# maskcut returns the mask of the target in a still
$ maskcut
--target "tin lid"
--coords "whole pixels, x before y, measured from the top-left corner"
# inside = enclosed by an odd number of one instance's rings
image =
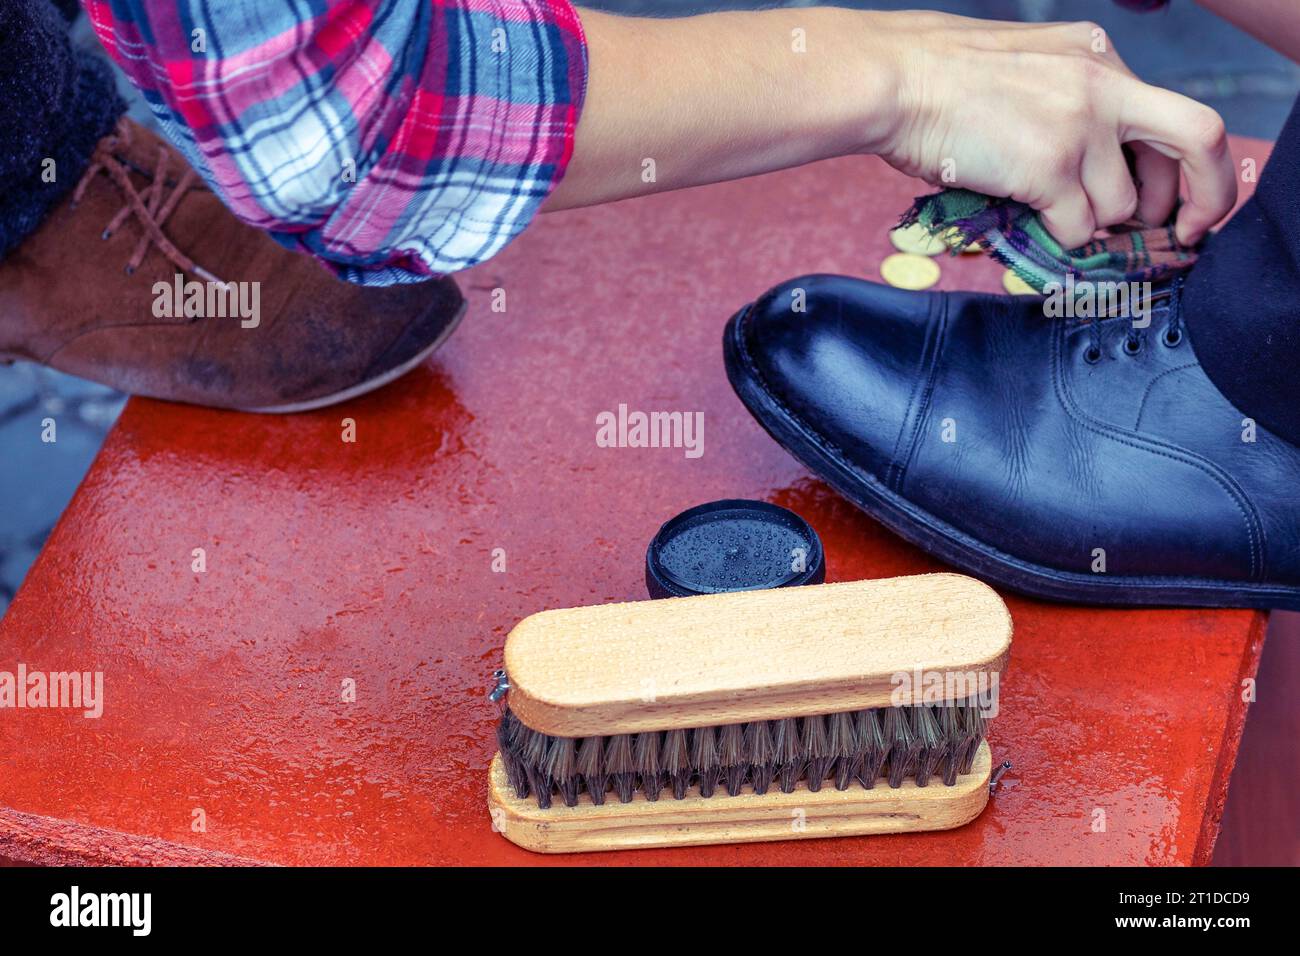
[[[824,553],[820,540],[807,521],[788,509],[763,501],[732,499],[711,502],[690,509],[665,522],[647,548],[646,579],[649,593],[654,598],[765,589],[821,583],[825,577]]]

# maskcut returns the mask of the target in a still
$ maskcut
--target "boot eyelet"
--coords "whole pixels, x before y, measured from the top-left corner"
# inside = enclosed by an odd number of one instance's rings
[[[1175,348],[1180,345],[1183,337],[1181,330],[1176,330],[1171,328],[1167,328],[1162,338],[1163,343],[1168,347]]]
[[[1101,359],[1102,355],[1100,348],[1093,346],[1089,346],[1083,354],[1084,361],[1090,364],[1095,364]]]
[[[1133,356],[1139,354],[1142,348],[1142,340],[1137,337],[1125,337],[1123,348],[1126,354]]]

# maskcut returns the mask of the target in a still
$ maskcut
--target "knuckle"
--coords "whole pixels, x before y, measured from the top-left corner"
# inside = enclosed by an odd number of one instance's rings
[[[1058,92],[1057,104],[1065,119],[1071,122],[1084,123],[1096,118],[1103,110],[1107,92],[1106,85],[1111,75],[1111,67],[1100,57],[1083,57],[1070,57],[1055,70],[1054,82]]]
[[[1226,150],[1228,143],[1225,123],[1218,113],[1207,107],[1203,107],[1194,121],[1191,127],[1193,139],[1196,145],[1207,152],[1214,154],[1220,154]]]
[[[1049,177],[1059,185],[1065,181],[1074,181],[1078,179],[1080,163],[1080,156],[1078,150],[1072,147],[1065,147],[1049,151],[1043,161],[1043,166]]]
[[[1090,88],[1108,78],[1111,74],[1112,68],[1108,62],[1101,57],[1089,56],[1079,60],[1080,81]]]
[[[1139,206],[1139,197],[1136,190],[1132,190],[1119,209],[1119,215],[1118,222],[1124,222],[1133,218],[1137,213]]]
[[[1068,105],[1063,111],[1063,118],[1069,125],[1071,129],[1082,130],[1089,128],[1099,115],[1097,107],[1085,90],[1073,103]]]
[[[1123,223],[1133,218],[1137,211],[1139,201],[1136,191],[1131,190],[1126,194],[1120,194],[1114,199],[1098,210],[1099,225],[1106,226]]]
[[[1090,45],[1096,36],[1104,35],[1104,30],[1097,22],[1089,20],[1075,21],[1071,26],[1072,36],[1079,42]]]

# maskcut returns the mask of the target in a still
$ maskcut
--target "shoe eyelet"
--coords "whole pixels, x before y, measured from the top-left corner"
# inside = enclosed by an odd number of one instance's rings
[[[1131,356],[1135,356],[1141,352],[1142,348],[1142,340],[1137,337],[1126,337],[1124,341],[1123,349],[1126,354]]]
[[[1102,355],[1100,348],[1093,346],[1089,346],[1083,354],[1084,361],[1090,364],[1095,364],[1101,359]]]
[[[1180,345],[1183,337],[1181,330],[1175,330],[1168,327],[1162,337],[1163,344],[1170,348],[1175,348]]]

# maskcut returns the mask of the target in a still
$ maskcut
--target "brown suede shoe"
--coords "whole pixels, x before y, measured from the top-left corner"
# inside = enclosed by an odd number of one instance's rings
[[[286,250],[264,233],[237,220],[207,188],[173,147],[128,119],[123,119],[114,134],[100,141],[88,171],[72,194],[0,266],[0,360],[28,359],[138,395],[210,406],[269,412],[303,411],[346,400],[384,385],[419,364],[452,330],[464,312],[464,301],[451,278],[384,288],[365,288],[337,280],[310,257]]]

